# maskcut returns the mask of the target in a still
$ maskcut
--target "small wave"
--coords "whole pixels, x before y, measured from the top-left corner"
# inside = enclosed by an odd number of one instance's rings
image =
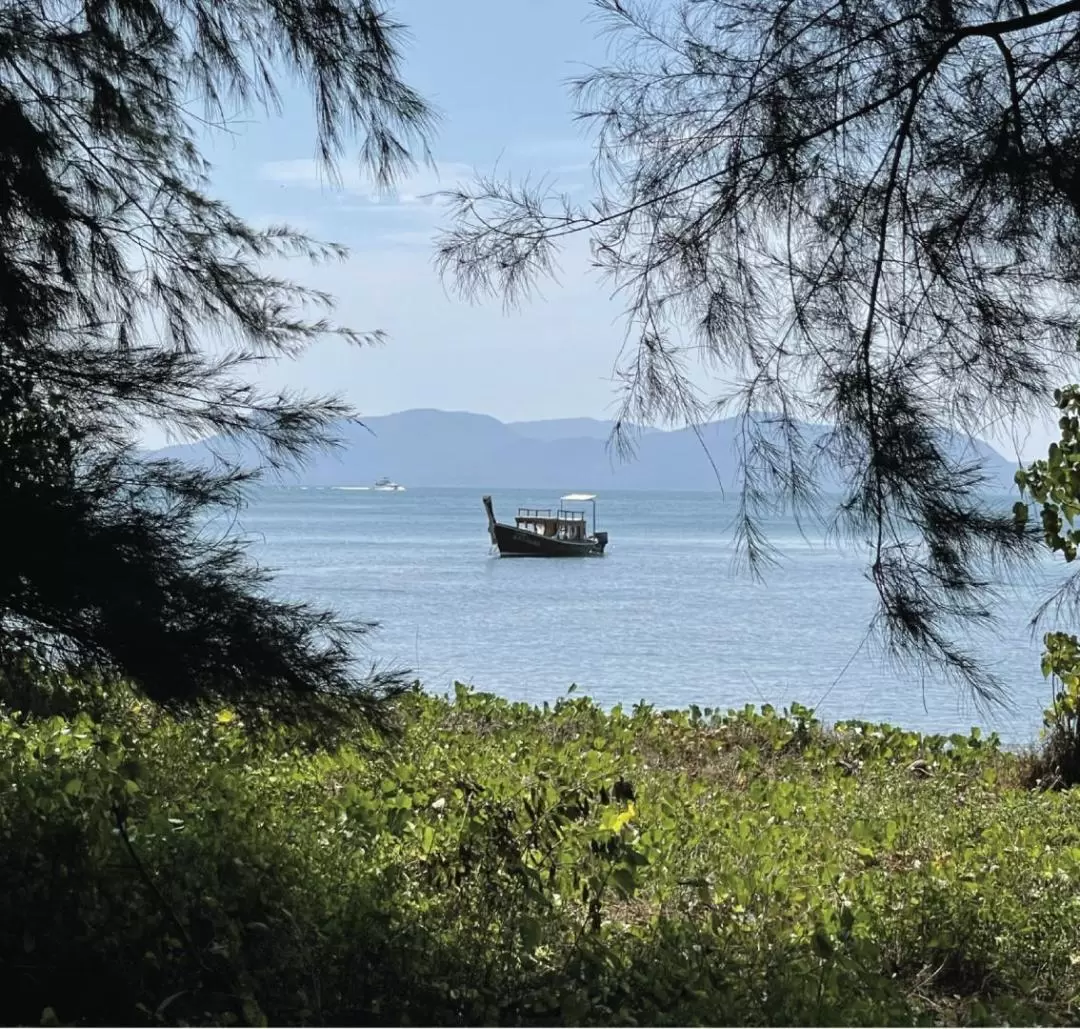
[[[373,488],[369,486],[336,486],[331,488],[338,491],[369,491]]]

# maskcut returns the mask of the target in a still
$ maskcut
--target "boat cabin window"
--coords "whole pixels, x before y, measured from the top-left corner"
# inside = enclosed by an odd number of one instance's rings
[[[585,512],[561,510],[553,512],[549,509],[540,509],[520,508],[515,519],[518,528],[547,537],[576,541],[583,541],[587,538]]]
[[[584,524],[583,520],[571,518],[560,519],[558,534],[560,538],[571,540],[580,540],[584,539]]]

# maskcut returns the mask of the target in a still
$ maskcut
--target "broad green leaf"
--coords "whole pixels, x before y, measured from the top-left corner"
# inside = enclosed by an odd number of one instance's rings
[[[629,867],[621,866],[612,871],[612,880],[615,885],[622,896],[628,898],[634,895],[636,888],[636,880],[633,872]]]
[[[524,915],[520,924],[520,936],[523,947],[530,953],[534,952],[540,944],[543,936],[543,926],[539,919],[531,915]]]

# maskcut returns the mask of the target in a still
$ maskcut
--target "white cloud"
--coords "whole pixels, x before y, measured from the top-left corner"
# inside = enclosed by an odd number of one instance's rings
[[[338,182],[334,182],[314,159],[294,159],[268,162],[260,168],[260,178],[278,183],[284,187],[295,187],[343,192],[364,201],[364,207],[375,206],[387,208],[402,207],[437,207],[437,198],[431,195],[475,178],[475,169],[461,162],[437,162],[433,167],[422,167],[402,178],[393,189],[382,189],[357,166],[342,166],[339,170]]]
[[[564,163],[566,159],[587,161],[592,155],[596,143],[584,136],[580,138],[563,138],[520,141],[511,145],[508,152],[513,155],[532,160],[543,159],[562,158]]]
[[[248,219],[249,224],[260,230],[264,230],[274,226],[284,225],[298,232],[310,235],[316,235],[321,229],[318,221],[306,215],[272,214],[258,214]]]
[[[432,247],[434,239],[434,231],[400,231],[381,234],[379,240],[398,245]]]
[[[478,168],[462,162],[435,162],[433,166],[419,168],[403,178],[391,189],[382,189],[356,165],[342,165],[336,182],[312,159],[291,159],[267,162],[260,167],[259,174],[264,181],[275,182],[284,189],[301,189],[307,191],[321,191],[336,200],[335,210],[355,212],[378,210],[436,216],[441,206],[437,193],[474,183],[479,173],[493,173],[497,178],[508,171],[516,181],[521,181],[523,175],[508,162],[500,161],[495,168]],[[535,167],[522,170],[535,181],[539,177],[558,180],[555,187],[571,194],[585,189],[582,177],[591,167],[587,161],[554,164],[551,168]]]

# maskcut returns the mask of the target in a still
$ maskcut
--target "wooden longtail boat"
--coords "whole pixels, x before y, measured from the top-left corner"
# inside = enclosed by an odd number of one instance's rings
[[[513,525],[499,522],[495,518],[491,496],[481,498],[487,514],[490,538],[501,556],[565,557],[602,555],[608,542],[608,533],[596,531],[596,495],[572,493],[561,497],[559,509],[519,508]],[[569,510],[562,505],[578,502],[592,502],[592,533],[590,531],[584,510]]]

